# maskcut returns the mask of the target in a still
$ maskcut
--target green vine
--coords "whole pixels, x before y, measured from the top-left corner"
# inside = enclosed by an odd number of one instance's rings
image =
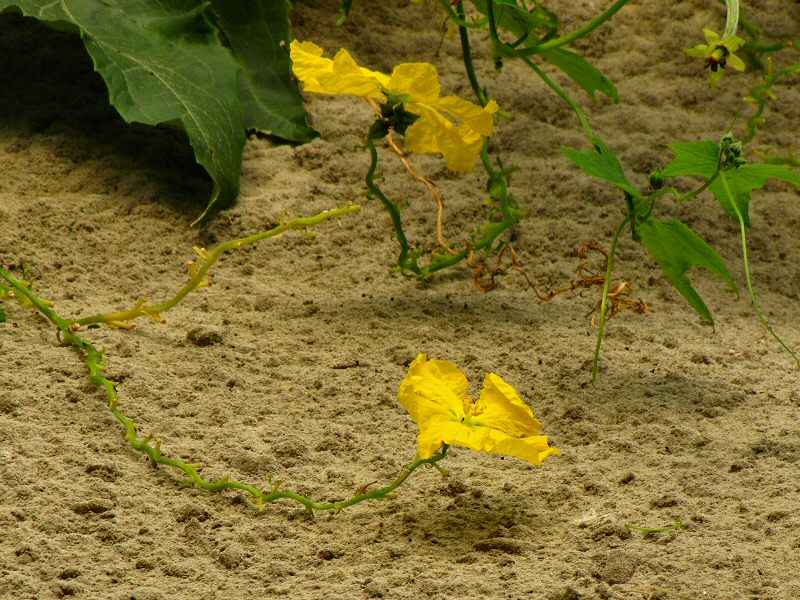
[[[417,458],[404,468],[393,481],[382,487],[370,490],[365,486],[356,490],[353,496],[336,502],[317,502],[301,494],[283,489],[280,481],[270,481],[268,489],[224,477],[216,480],[208,480],[200,474],[202,467],[199,463],[187,462],[164,455],[161,450],[162,440],[153,439],[151,435],[141,435],[134,419],[126,415],[119,406],[118,383],[104,376],[107,366],[106,356],[96,346],[78,334],[82,325],[97,323],[126,327],[136,318],[146,316],[159,321],[161,313],[171,309],[190,293],[203,285],[206,273],[225,252],[266,239],[275,237],[286,231],[309,228],[328,220],[360,211],[360,206],[349,205],[341,208],[322,212],[315,216],[284,221],[277,227],[258,234],[222,243],[210,251],[201,250],[201,263],[192,266],[190,279],[173,298],[161,304],[149,306],[140,301],[130,310],[76,319],[68,319],[61,316],[51,307],[52,303],[33,293],[31,284],[16,277],[0,266],[0,277],[10,285],[0,285],[0,299],[7,299],[13,294],[21,303],[32,307],[57,327],[62,344],[71,346],[82,352],[92,385],[104,391],[109,410],[125,430],[124,438],[133,449],[144,454],[155,465],[170,467],[182,473],[186,483],[211,492],[233,490],[248,493],[261,512],[265,505],[281,500],[291,500],[302,505],[307,512],[343,509],[368,500],[383,500],[392,498],[395,490],[402,485],[411,474],[425,464],[447,474],[438,464],[446,456],[448,447],[444,445],[440,451],[427,459]]]

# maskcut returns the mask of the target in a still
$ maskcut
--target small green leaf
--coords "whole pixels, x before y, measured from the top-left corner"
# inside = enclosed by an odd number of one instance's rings
[[[537,53],[561,70],[586,92],[592,99],[596,101],[596,92],[600,92],[608,96],[615,102],[619,102],[618,91],[612,82],[601,72],[578,54],[561,48],[552,48]]]
[[[737,209],[741,215],[745,225],[750,226],[749,212],[750,192],[763,187],[767,179],[774,178],[800,185],[800,176],[788,167],[775,164],[745,164],[738,167],[723,169],[711,184],[709,188],[723,208],[731,217],[738,221]],[[719,158],[719,146],[709,141],[687,143],[676,143],[669,146],[675,154],[675,158],[661,173],[662,177],[668,177],[694,175],[710,179],[716,171]]]
[[[288,0],[211,0],[211,5],[217,20],[243,70],[240,85],[243,124],[246,129],[255,129],[290,141],[306,142],[318,136],[317,132],[306,124],[306,113],[300,93],[292,77],[289,54],[286,48],[291,38],[289,17],[290,5]]]
[[[738,289],[724,262],[712,247],[696,233],[678,219],[667,222],[651,218],[641,223],[638,227],[642,242],[678,291],[703,318],[713,324],[713,319],[706,305],[687,277],[687,272],[694,266],[703,267],[719,277],[738,295]]]
[[[340,16],[336,23],[337,26],[342,26],[347,22],[348,18],[353,6],[354,0],[342,0],[340,7]]]
[[[717,144],[707,141],[680,143],[669,144],[669,148],[674,152],[675,157],[661,172],[662,177],[670,177],[690,175],[698,175],[707,178],[712,177],[716,170],[719,158],[719,148]]]
[[[562,152],[571,160],[583,169],[588,174],[607,181],[636,198],[640,198],[640,194],[627,180],[620,162],[618,158],[610,148],[599,138],[595,136],[593,140],[595,149],[591,151],[578,151],[567,148],[562,148]]]
[[[721,172],[716,180],[711,184],[710,189],[719,203],[730,216],[738,221],[737,209],[740,214],[745,225],[750,226],[749,210],[750,192],[754,189],[761,189],[768,178],[775,178],[790,182],[796,185],[800,185],[800,175],[785,166],[773,164],[745,164],[737,168],[728,169]]]
[[[2,309],[0,307],[0,323],[5,323],[6,321],[6,312]]]
[[[554,13],[540,6],[529,11],[517,5],[517,0],[493,0],[495,21],[498,27],[510,33],[523,41],[523,45],[535,45],[554,34],[557,29],[557,18]],[[482,15],[487,15],[487,0],[469,0]]]

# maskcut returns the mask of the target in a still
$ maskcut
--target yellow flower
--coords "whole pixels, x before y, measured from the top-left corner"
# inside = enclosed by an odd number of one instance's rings
[[[723,73],[720,68],[724,69],[727,64],[740,71],[745,71],[745,63],[734,54],[746,41],[738,36],[732,36],[722,40],[714,30],[703,28],[707,43],[698,45],[693,48],[684,50],[687,55],[705,59],[705,67],[710,67],[712,82],[717,83],[721,78]]]
[[[493,99],[484,108],[455,96],[441,97],[441,89],[436,68],[428,63],[405,63],[395,66],[391,76],[360,67],[346,50],[340,49],[333,59],[323,57],[323,49],[313,43],[294,40],[291,44],[291,55],[294,74],[304,83],[304,91],[325,94],[348,94],[395,104],[402,104],[406,111],[418,117],[405,131],[406,144],[409,150],[416,153],[438,153],[443,155],[449,169],[461,172],[472,170],[482,149],[484,136],[491,136],[493,129],[493,115],[499,108]]]
[[[510,455],[538,465],[549,455],[558,454],[559,450],[548,446],[548,437],[539,435],[541,424],[512,387],[496,374],[491,373],[486,376],[479,399],[475,403],[467,394],[468,382],[463,373],[451,362],[439,360],[429,360],[425,354],[421,354],[410,364],[408,376],[400,386],[399,401],[419,427],[418,452],[421,459],[430,458],[442,444],[461,446],[480,451]]]

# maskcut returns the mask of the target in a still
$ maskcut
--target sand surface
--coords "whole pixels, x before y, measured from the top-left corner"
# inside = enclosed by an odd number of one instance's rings
[[[101,328],[83,333],[109,353],[109,376],[118,381],[121,407],[172,456],[204,463],[207,478],[227,476],[265,487],[270,477],[318,500],[343,499],[364,483],[389,481],[414,457],[417,428],[395,399],[409,362],[420,352],[458,364],[476,388],[486,372],[500,373],[532,406],[561,453],[537,469],[519,460],[452,448],[446,480],[432,468],[415,472],[394,500],[308,517],[294,503],[271,504],[262,514],[242,496],[187,489],[170,469],[156,469],[126,445],[101,393],[92,387],[79,353],[59,345],[53,327],[32,312],[7,302],[8,321],[0,329],[0,597],[122,599],[355,598],[729,599],[790,600],[800,597],[800,377],[794,362],[767,334],[750,307],[742,271],[738,228],[708,194],[679,208],[665,200],[659,214],[682,217],[718,249],[744,292],[740,298],[706,273],[692,274],[716,319],[716,331],[704,324],[667,281],[643,249],[626,236],[620,246],[616,271],[650,307],[649,315],[623,313],[610,321],[598,385],[589,384],[596,330],[585,316],[598,297],[595,292],[540,302],[518,273],[507,269],[491,294],[475,290],[469,267],[454,267],[423,285],[390,271],[398,252],[385,211],[362,196],[367,157],[359,143],[373,116],[362,100],[343,97],[312,97],[308,106],[322,139],[294,148],[252,138],[245,149],[240,202],[200,230],[188,227],[208,197],[211,186],[182,139],[168,130],[126,125],[115,115],[79,41],[20,19],[2,16],[0,36],[0,263],[21,274],[23,265],[61,314],[77,316],[129,307],[139,296],[161,301],[182,286],[192,249],[268,229],[282,217],[308,215],[353,201],[363,203],[363,212],[225,256],[213,273],[214,286],[195,293],[166,315],[166,325],[142,321],[133,332]],[[620,104],[567,88],[584,103],[594,128],[621,157],[636,185],[644,187],[652,167],[669,162],[668,142],[719,138],[737,114],[751,114],[741,99],[758,74],[730,74],[713,90],[699,62],[681,51],[702,41],[701,27],[723,28],[724,11],[716,2],[633,2],[579,46],[619,85]],[[593,239],[607,247],[625,206],[617,191],[585,176],[558,151],[561,146],[587,149],[576,118],[542,83],[517,64],[492,72],[485,39],[474,39],[480,76],[513,120],[500,122],[492,145],[507,163],[521,166],[511,188],[528,214],[513,233],[521,262],[543,291],[574,279],[577,247]],[[345,46],[366,66],[387,71],[397,62],[434,61],[447,91],[471,98],[455,37],[441,39],[438,11],[404,1],[358,2],[349,25],[336,29],[337,1],[295,2],[296,36],[322,44],[330,54]],[[800,348],[800,193],[786,184],[771,183],[752,200],[750,242],[753,275],[766,314],[791,347]],[[447,199],[445,236],[463,242],[483,219],[483,176],[449,174],[437,157],[414,157],[414,165],[435,180]],[[384,190],[408,201],[409,233],[417,244],[434,244],[435,205],[387,153]],[[797,149],[800,94],[796,80],[781,87],[759,141],[748,151]],[[755,16],[774,37],[797,35],[800,4],[758,1]],[[553,2],[568,31],[601,11],[603,2]],[[648,535],[625,525],[657,527],[680,522],[683,529]]]

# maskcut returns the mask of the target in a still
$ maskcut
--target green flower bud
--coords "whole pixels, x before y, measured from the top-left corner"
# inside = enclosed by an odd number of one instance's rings
[[[660,166],[657,166],[651,174],[650,173],[649,180],[650,186],[652,190],[658,190],[662,188],[664,184],[664,179],[662,175],[662,170]]]

